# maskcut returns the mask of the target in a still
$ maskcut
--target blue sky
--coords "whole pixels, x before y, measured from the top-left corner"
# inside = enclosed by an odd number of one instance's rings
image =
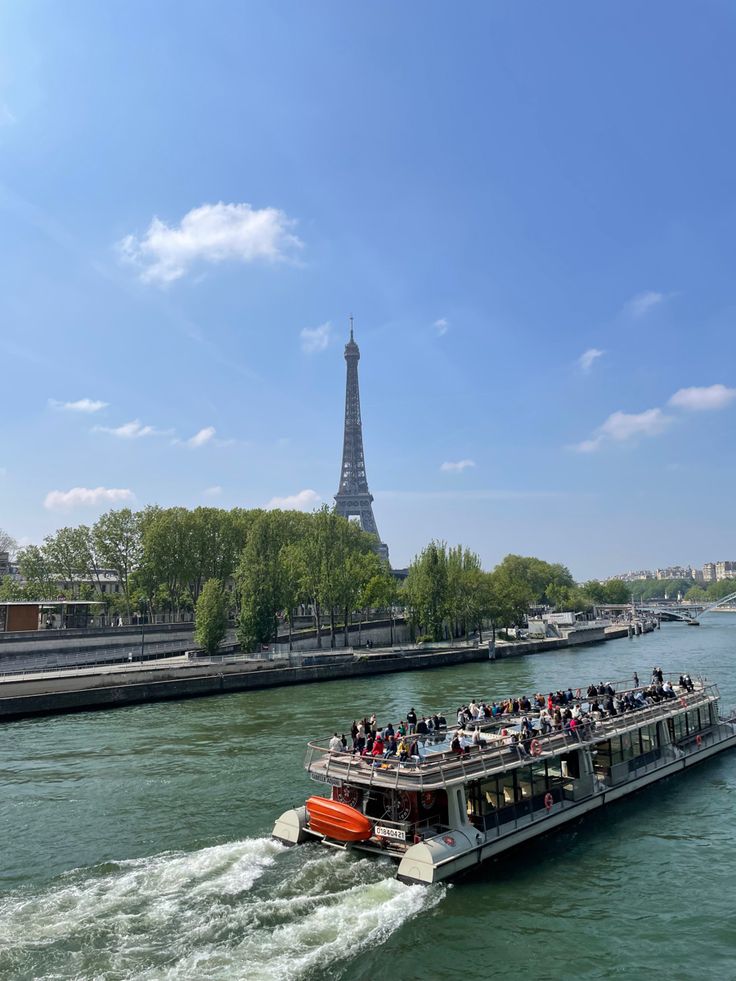
[[[732,104],[736,83],[736,9],[726,2],[576,3],[160,3],[35,2],[0,6],[0,526],[27,543],[63,525],[90,521],[112,504],[259,506],[294,496],[304,507],[333,497],[339,478],[347,317],[353,312],[359,345],[365,446],[376,519],[395,565],[404,565],[432,536],[473,546],[490,567],[510,550],[567,563],[579,579],[640,567],[736,557],[733,504],[736,469],[736,287],[733,276],[736,151]]]

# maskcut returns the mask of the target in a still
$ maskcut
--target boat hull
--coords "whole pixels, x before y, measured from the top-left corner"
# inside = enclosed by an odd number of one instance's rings
[[[620,786],[606,788],[579,802],[570,802],[562,806],[557,802],[548,814],[514,822],[515,826],[504,833],[490,835],[480,833],[471,825],[411,846],[400,861],[397,876],[402,882],[428,884],[459,875],[525,842],[548,833],[591,812],[702,762],[726,750],[736,748],[736,726],[731,735],[670,762],[658,765]]]

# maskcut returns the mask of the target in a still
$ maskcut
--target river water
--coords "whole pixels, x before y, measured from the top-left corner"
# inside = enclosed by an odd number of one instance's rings
[[[0,979],[342,979],[356,981],[435,979],[637,979],[660,973],[678,981],[736,978],[736,752],[722,756],[508,857],[453,885],[411,886],[399,883],[389,861],[356,858],[312,845],[288,849],[268,839],[274,816],[304,800],[314,788],[301,767],[306,739],[347,729],[353,718],[375,709],[381,721],[403,717],[412,704],[420,711],[447,710],[472,697],[492,698],[638,675],[647,680],[654,664],[718,681],[724,710],[736,704],[736,617],[709,615],[698,629],[675,623],[645,637],[516,659],[351,681],[343,681],[12,723],[0,728]]]

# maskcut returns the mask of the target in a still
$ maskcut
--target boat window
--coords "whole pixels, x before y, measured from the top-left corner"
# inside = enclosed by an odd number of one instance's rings
[[[641,746],[641,755],[643,755],[650,752],[657,747],[658,743],[657,737],[656,724],[642,726],[640,730]]]
[[[687,723],[689,733],[698,732],[701,728],[699,712],[697,708],[686,713]]]
[[[609,739],[600,743],[597,743],[594,750],[595,754],[593,758],[595,772],[601,774],[608,774],[611,766],[611,743]]]
[[[621,757],[622,761],[630,760],[636,756],[638,752],[638,734],[634,733],[632,738],[632,733],[626,733],[620,737],[621,747]]]

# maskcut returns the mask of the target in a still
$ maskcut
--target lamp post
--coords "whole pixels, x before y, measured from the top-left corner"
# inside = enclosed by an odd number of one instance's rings
[[[144,615],[145,614],[141,613],[141,618],[140,622],[141,630],[141,638],[140,657],[141,663],[144,655],[145,639],[145,626]]]

